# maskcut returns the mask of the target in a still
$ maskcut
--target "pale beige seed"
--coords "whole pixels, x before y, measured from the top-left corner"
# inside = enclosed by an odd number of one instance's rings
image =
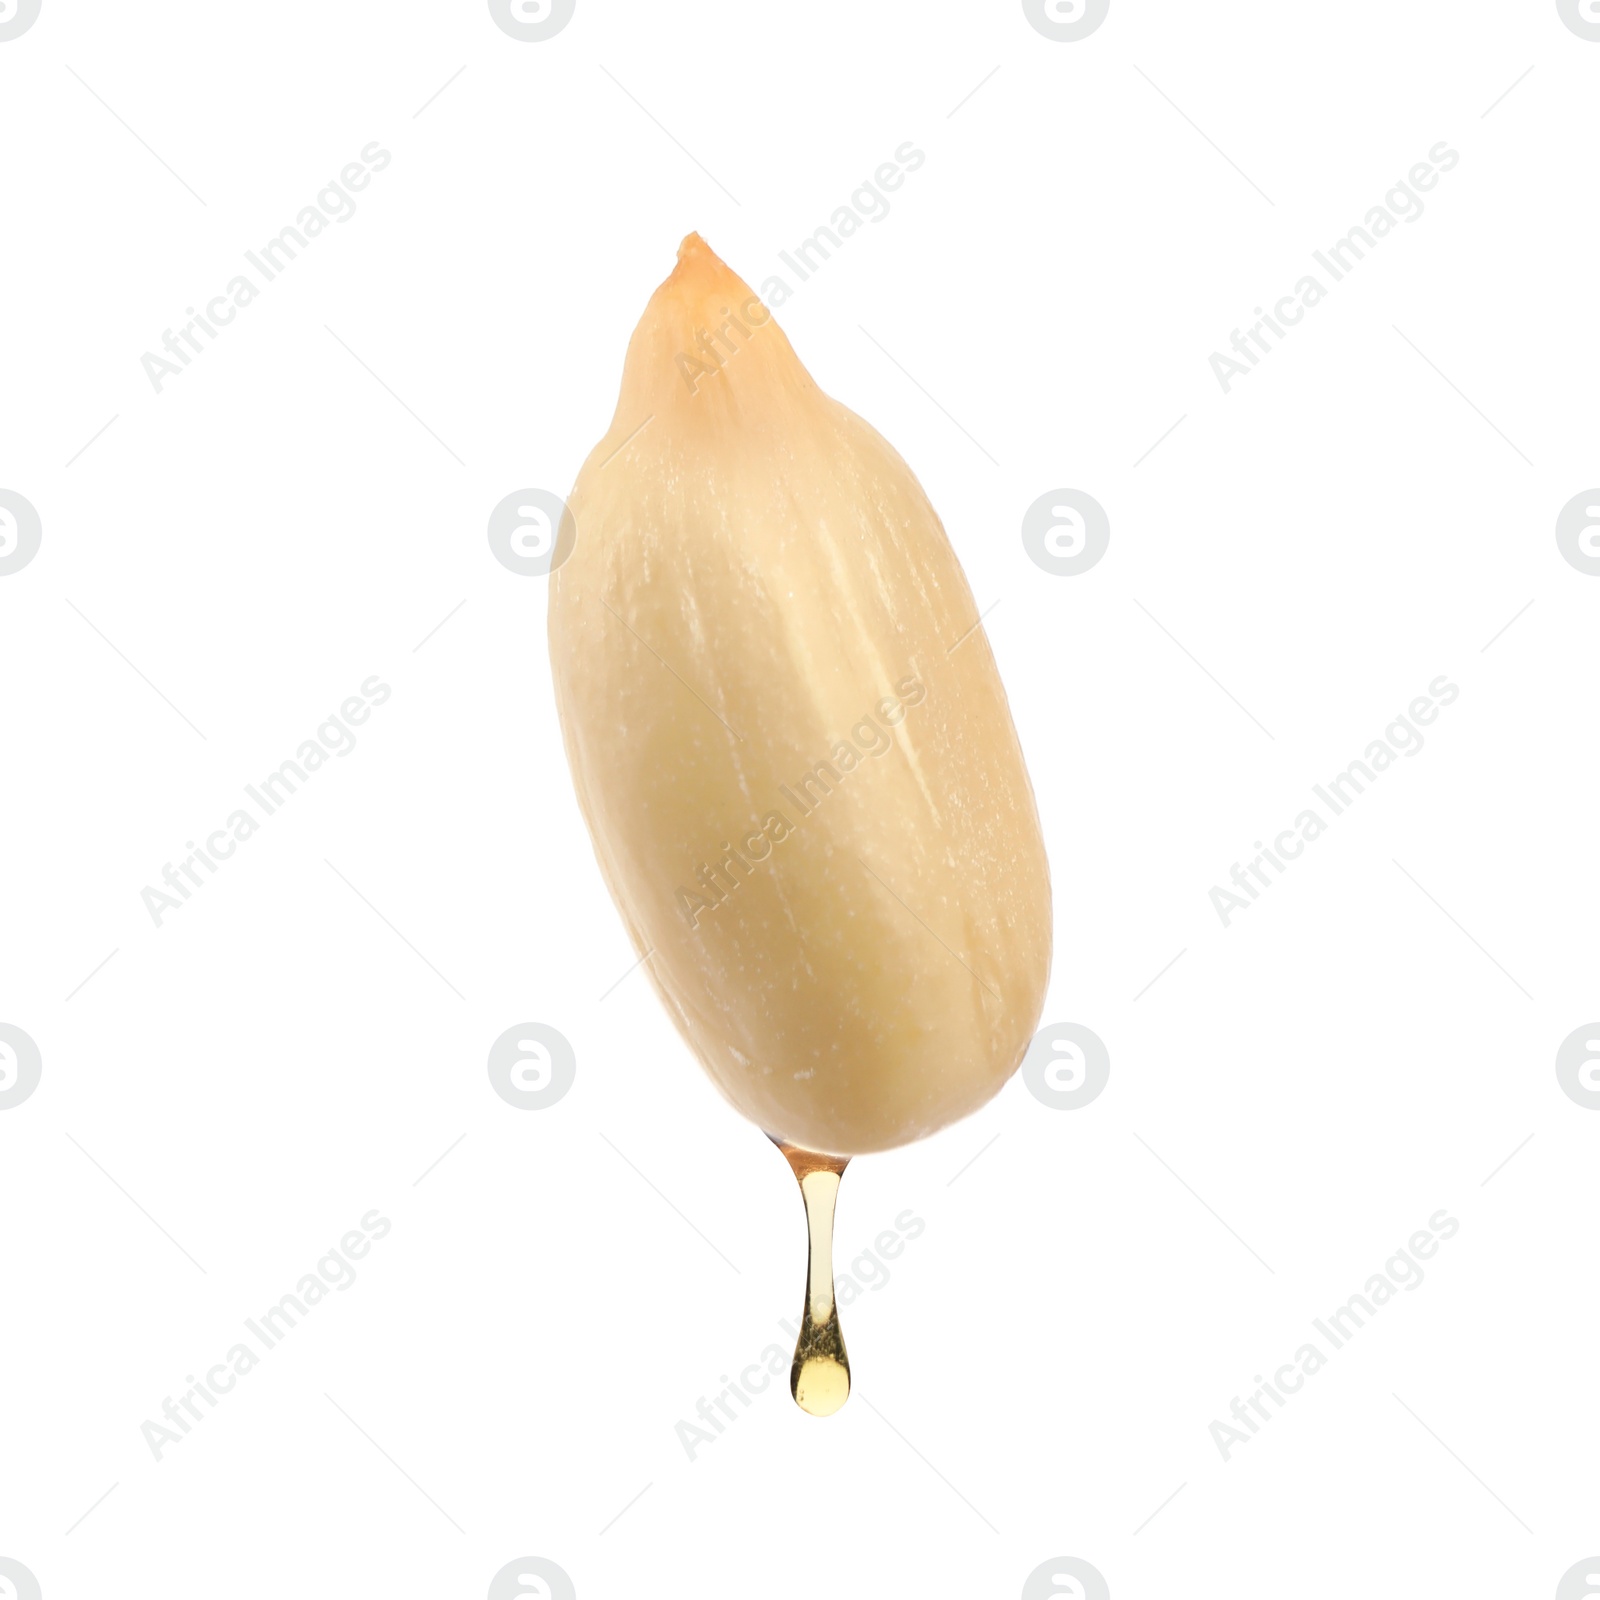
[[[906,463],[867,423],[820,391],[754,293],[694,234],[630,340],[617,412],[570,494],[577,544],[550,581],[549,644],[567,755],[603,875],[650,976],[687,1042],[730,1102],[770,1135],[812,1150],[850,1156],[922,1138],[986,1102],[1018,1066],[1042,1007],[1051,951],[1051,890],[1034,799],[1001,681],[965,578],[936,515]]]

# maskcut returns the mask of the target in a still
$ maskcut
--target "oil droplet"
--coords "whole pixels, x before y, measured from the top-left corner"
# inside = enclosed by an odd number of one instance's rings
[[[802,1323],[792,1364],[790,1382],[792,1396],[801,1409],[814,1416],[829,1416],[841,1408],[850,1392],[850,1369],[835,1299],[831,1252],[835,1204],[841,1177],[849,1159],[810,1152],[775,1140],[798,1180],[806,1209],[809,1240],[808,1274]]]

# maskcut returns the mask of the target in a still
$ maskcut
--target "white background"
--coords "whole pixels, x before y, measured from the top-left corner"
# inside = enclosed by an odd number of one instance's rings
[[[479,5],[45,4],[37,24],[0,48],[0,482],[39,509],[43,548],[0,587],[4,839],[0,1017],[39,1043],[41,1086],[0,1122],[0,1551],[67,1595],[481,1594],[513,1557],[556,1561],[581,1595],[1013,1595],[1052,1556],[1093,1562],[1115,1596],[1553,1595],[1562,1572],[1595,1552],[1597,1116],[1560,1092],[1558,1043],[1598,1014],[1594,740],[1599,583],[1558,554],[1556,512],[1597,480],[1594,178],[1600,49],[1563,25],[1555,5],[1114,5],[1092,38],[1051,43],[1019,7],[580,3],[558,38],[519,44]],[[691,1462],[673,1430],[800,1307],[801,1207],[781,1158],[712,1091],[648,988],[601,884],[564,769],[544,647],[545,583],[498,565],[484,536],[489,509],[523,485],[564,492],[610,417],[628,333],[691,227],[757,286],[906,139],[927,163],[778,313],[815,377],[903,451],[948,525],[1005,676],[1042,812],[1058,907],[1048,1021],[1091,1027],[1111,1051],[1110,1087],[1083,1111],[1048,1110],[1017,1080],[972,1120],[847,1173],[838,1220],[841,1270],[908,1207],[927,1227],[845,1317],[857,1392],[834,1420],[810,1420],[775,1386]],[[1224,929],[1207,894],[1443,673],[1460,698],[1261,900]],[[158,930],[139,895],[374,673],[394,694],[329,765]],[[139,1430],[373,1207],[394,1227],[330,1298],[158,1464]],[[1442,1207],[1460,1233],[1260,1434],[1225,1463],[1207,1430]],[[1207,361],[1443,139],[1460,165],[1228,396]],[[394,159],[334,224],[158,396],[139,361],[375,139]],[[549,1111],[505,1105],[484,1071],[494,1037],[526,1019],[560,1028],[578,1054],[576,1086]],[[1110,553],[1079,578],[1042,573],[1020,543],[1023,511],[1057,486],[1092,493],[1111,517]]]

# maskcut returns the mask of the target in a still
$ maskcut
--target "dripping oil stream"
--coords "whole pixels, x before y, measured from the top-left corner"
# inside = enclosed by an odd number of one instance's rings
[[[834,1293],[832,1242],[835,1206],[840,1180],[850,1158],[817,1154],[776,1140],[800,1186],[807,1217],[809,1251],[805,1306],[790,1375],[791,1394],[801,1409],[814,1416],[829,1416],[841,1408],[850,1392],[850,1369]]]

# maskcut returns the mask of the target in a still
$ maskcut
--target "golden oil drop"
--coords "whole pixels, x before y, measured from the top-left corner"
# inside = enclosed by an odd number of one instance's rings
[[[849,1158],[821,1155],[776,1140],[800,1186],[806,1212],[809,1243],[808,1268],[804,1310],[790,1375],[791,1394],[801,1409],[814,1416],[829,1416],[841,1408],[850,1392],[850,1369],[835,1298],[832,1262],[832,1241],[836,1196]]]

